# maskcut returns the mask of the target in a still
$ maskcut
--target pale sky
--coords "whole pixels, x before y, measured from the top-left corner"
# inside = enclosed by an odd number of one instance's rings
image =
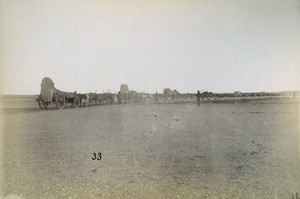
[[[39,94],[42,77],[48,76],[53,80],[56,88],[65,91],[91,92],[118,91],[123,83],[128,84],[130,90],[149,92],[160,92],[167,87],[183,92],[196,92],[199,88],[214,92],[300,90],[300,0],[221,0],[217,1],[209,0],[184,0],[178,1],[172,0],[132,0],[108,1],[34,0],[0,0],[0,94]]]

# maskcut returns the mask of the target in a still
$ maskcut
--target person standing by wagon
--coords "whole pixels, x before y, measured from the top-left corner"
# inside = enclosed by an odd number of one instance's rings
[[[199,107],[200,105],[200,100],[201,94],[199,90],[198,90],[196,95],[197,99],[197,103]]]
[[[120,90],[117,94],[117,96],[118,104],[122,104],[122,96],[120,95],[122,95]]]

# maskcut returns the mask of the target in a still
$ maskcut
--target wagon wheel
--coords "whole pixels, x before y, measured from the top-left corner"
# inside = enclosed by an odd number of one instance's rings
[[[79,108],[80,104],[80,98],[77,96],[74,98],[73,107],[78,108]]]
[[[63,93],[58,93],[58,95],[56,97],[56,105],[58,109],[63,109],[65,104],[65,97]]]
[[[37,100],[37,101],[39,105],[39,106],[42,110],[47,108],[48,104],[49,103],[45,103],[42,98],[40,94],[39,97]]]

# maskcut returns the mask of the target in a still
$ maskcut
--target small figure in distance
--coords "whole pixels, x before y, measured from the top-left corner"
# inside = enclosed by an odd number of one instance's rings
[[[199,90],[198,90],[196,95],[197,99],[197,103],[199,107],[200,105],[200,100],[201,94]]]
[[[122,104],[122,100],[121,91],[119,91],[117,95],[118,103],[118,104]]]

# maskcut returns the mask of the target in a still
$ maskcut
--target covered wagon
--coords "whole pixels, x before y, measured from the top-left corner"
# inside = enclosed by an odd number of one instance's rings
[[[57,108],[59,109],[63,109],[66,103],[71,103],[73,107],[77,108],[80,106],[81,98],[80,100],[80,95],[75,92],[64,92],[59,90],[54,87],[54,83],[53,82],[49,77],[45,77],[42,81],[41,86],[41,91],[39,97],[35,100],[38,102],[39,106],[42,109],[46,109],[50,103],[55,103]]]

